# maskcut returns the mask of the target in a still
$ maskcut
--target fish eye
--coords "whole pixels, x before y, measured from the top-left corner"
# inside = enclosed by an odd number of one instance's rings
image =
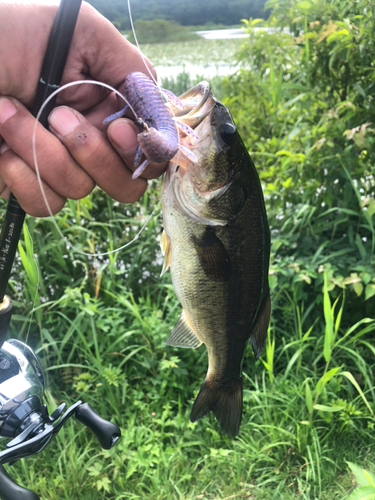
[[[232,145],[236,137],[236,129],[234,125],[230,123],[226,123],[222,125],[221,125],[219,129],[219,133],[221,138],[228,146]]]

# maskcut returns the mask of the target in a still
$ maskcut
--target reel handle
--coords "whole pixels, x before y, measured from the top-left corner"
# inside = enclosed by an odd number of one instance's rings
[[[104,419],[98,415],[88,403],[82,403],[75,412],[75,418],[87,427],[95,434],[102,448],[108,450],[112,448],[121,436],[121,432],[118,426]]]
[[[28,489],[24,488],[18,484],[11,478],[2,465],[0,465],[0,496],[1,500],[40,500],[40,497],[34,492]]]

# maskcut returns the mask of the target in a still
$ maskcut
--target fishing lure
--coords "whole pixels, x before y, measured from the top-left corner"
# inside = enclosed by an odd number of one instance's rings
[[[124,94],[128,104],[118,112],[106,118],[102,123],[107,124],[124,115],[130,107],[136,118],[135,124],[142,130],[137,136],[139,144],[136,154],[134,164],[135,170],[131,178],[135,179],[140,176],[150,162],[162,163],[173,159],[179,152],[188,160],[196,164],[197,158],[190,150],[180,144],[178,129],[184,134],[198,139],[197,135],[188,125],[175,120],[162,98],[161,93],[165,96],[171,106],[178,109],[184,109],[184,105],[172,92],[158,87],[144,74],[140,72],[132,72],[127,77],[124,84]],[[146,160],[141,163],[142,154],[146,155]]]

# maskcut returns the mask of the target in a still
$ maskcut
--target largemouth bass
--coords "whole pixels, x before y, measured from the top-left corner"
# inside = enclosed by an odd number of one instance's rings
[[[163,273],[170,267],[174,289],[183,309],[179,320],[165,343],[179,347],[196,348],[205,343],[208,353],[208,372],[191,411],[190,420],[194,422],[212,411],[224,432],[233,437],[238,434],[241,421],[243,392],[242,364],[246,345],[250,341],[257,360],[265,343],[270,314],[270,301],[268,279],[270,236],[262,190],[256,169],[237,131],[227,107],[213,97],[207,82],[203,82],[179,98],[186,106],[178,118],[194,129],[199,139],[188,136],[181,138],[181,143],[195,154],[199,162],[183,164],[177,159],[170,161],[163,184],[162,205],[164,228],[162,243],[164,258]]]

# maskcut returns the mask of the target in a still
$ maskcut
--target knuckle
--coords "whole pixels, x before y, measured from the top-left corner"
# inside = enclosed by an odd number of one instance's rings
[[[74,184],[69,194],[69,198],[76,200],[81,199],[89,195],[93,189],[94,189],[95,185],[94,181],[90,178],[86,178],[83,182],[79,184],[79,183]]]
[[[50,207],[53,215],[54,215],[61,211],[64,206],[66,202],[66,198],[60,198],[58,199],[56,198],[51,202]]]
[[[85,164],[95,166],[93,167],[98,167],[102,170],[106,169],[110,166],[111,162],[110,156],[112,156],[108,154],[108,144],[104,142],[104,138],[100,137],[90,142],[85,157]]]
[[[51,215],[43,199],[39,199],[32,202],[21,203],[22,208],[30,215],[34,217],[47,217]],[[49,197],[48,201],[50,210],[53,215],[57,214],[65,205],[66,199],[59,196],[55,196],[53,197]]]
[[[115,200],[121,203],[133,203],[139,200],[145,192],[147,188],[147,180],[139,178],[134,181],[132,181],[128,184],[127,188],[123,190],[120,194],[112,195]]]

